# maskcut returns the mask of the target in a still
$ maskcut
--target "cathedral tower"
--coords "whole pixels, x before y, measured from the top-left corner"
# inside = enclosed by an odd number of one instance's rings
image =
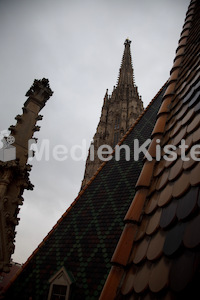
[[[130,48],[131,41],[128,39],[126,39],[124,45],[125,46],[121,66],[119,72],[119,76],[117,86],[113,88],[112,95],[108,95],[108,89],[106,92],[103,103],[100,120],[90,148],[86,164],[84,178],[82,184],[83,188],[94,174],[103,161],[98,158],[97,152],[98,148],[102,145],[108,145],[114,148],[119,141],[141,113],[142,113],[143,109],[143,104],[141,98],[138,93],[137,86],[135,85],[134,78]],[[91,155],[91,148],[94,153],[95,154]]]

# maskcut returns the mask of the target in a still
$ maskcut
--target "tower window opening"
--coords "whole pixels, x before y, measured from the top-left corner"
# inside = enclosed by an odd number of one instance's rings
[[[117,143],[118,143],[120,134],[119,135],[120,121],[120,117],[118,116],[116,116],[114,126],[114,133],[113,148],[114,148]]]
[[[114,128],[115,130],[119,129],[120,123],[120,118],[117,116],[115,120],[115,124]]]
[[[114,139],[113,146],[114,148],[119,141],[119,132],[115,132],[114,135]]]

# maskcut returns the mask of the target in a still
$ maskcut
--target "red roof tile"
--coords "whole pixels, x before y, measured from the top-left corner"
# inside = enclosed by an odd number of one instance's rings
[[[159,194],[158,206],[160,206],[161,207],[166,205],[171,200],[172,196],[173,185],[172,183],[168,183],[167,185]]]
[[[146,257],[147,250],[149,246],[150,239],[148,236],[146,237],[141,241],[140,241],[134,249],[133,254],[133,260],[134,264],[137,264],[143,261]]]
[[[114,263],[120,264],[125,266],[127,264],[132,246],[137,230],[137,226],[133,224],[129,223],[130,224],[126,224],[123,231],[121,236],[117,247],[114,253],[111,261]]]
[[[170,264],[169,260],[163,257],[156,263],[156,264],[152,266],[151,275],[150,273],[149,280],[149,288],[152,292],[156,293],[160,291],[168,285],[169,279],[168,280],[169,272],[169,264]],[[162,273],[162,277],[161,275]]]
[[[139,190],[136,194],[134,200],[131,205],[125,217],[125,221],[133,221],[138,222],[140,218],[146,198],[148,191],[147,189],[141,189],[143,190]]]
[[[158,204],[159,193],[155,192],[151,197],[149,201],[147,203],[145,209],[145,214],[151,214],[156,208]]]
[[[153,170],[155,163],[155,159],[151,161],[148,161],[148,159],[145,163],[141,173],[136,184],[136,187],[148,187],[150,186]]]
[[[122,287],[122,294],[125,295],[129,294],[133,289],[133,282],[135,282],[135,277],[136,273],[134,269],[132,267],[127,274],[126,277],[125,283]]]
[[[119,285],[123,274],[123,270],[119,267],[115,266],[113,266],[108,276],[107,280],[105,284],[105,294],[103,290],[101,296],[101,297],[106,300],[114,299],[115,296],[117,291],[116,289]]]
[[[151,216],[149,219],[147,227],[146,232],[147,235],[151,235],[158,229],[161,215],[162,211],[161,209],[157,209]]]
[[[140,268],[139,266],[135,277],[135,278],[133,282],[134,290],[138,293],[144,292],[148,287],[149,282],[149,278],[151,270],[151,264],[149,263],[144,265],[143,264]]]

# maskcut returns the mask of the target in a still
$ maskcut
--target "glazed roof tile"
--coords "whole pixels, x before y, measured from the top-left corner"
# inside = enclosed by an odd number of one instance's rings
[[[111,299],[188,299],[195,295],[198,299],[200,295],[199,283],[200,277],[200,236],[199,232],[200,226],[200,164],[199,160],[200,122],[200,67],[200,0],[191,1],[185,21],[168,84],[152,135],[153,140],[150,151],[155,157],[156,138],[161,139],[162,153],[161,160],[152,163],[145,160],[137,185],[137,197],[133,201],[125,219],[126,225],[134,221],[131,214],[137,215],[137,235],[131,238],[133,243],[130,253],[130,259],[126,266],[121,266],[124,272],[120,282],[117,286],[112,286],[114,297]],[[172,145],[174,151],[172,157],[174,161],[166,161],[164,148],[167,144]],[[125,250],[119,243],[116,249],[119,259],[114,262],[119,264]],[[109,277],[103,290],[100,299],[107,299],[107,289],[109,285]],[[183,138],[185,141],[186,149],[184,158],[181,148]],[[146,196],[138,205],[137,201],[144,191]],[[144,202],[143,209],[140,207]],[[133,210],[139,208],[138,212]]]
[[[154,213],[149,219],[146,231],[147,236],[148,235],[152,235],[157,229],[158,228],[161,215],[162,210],[161,209],[157,209]]]
[[[63,265],[67,271],[72,273],[75,280],[75,288],[74,295],[75,299],[97,299],[104,284],[109,271],[111,258],[115,261],[120,259],[120,255],[114,251],[123,229],[123,220],[126,213],[135,194],[135,185],[143,164],[143,159],[142,154],[138,161],[134,160],[133,149],[134,139],[138,139],[141,145],[149,138],[156,120],[156,116],[161,104],[162,97],[166,89],[166,84],[155,97],[144,112],[120,142],[129,146],[131,150],[131,157],[130,161],[126,161],[124,155],[118,162],[114,159],[102,164],[95,175],[79,194],[75,200],[46,237],[23,266],[21,271],[7,290],[7,299],[14,299],[14,296],[20,299],[32,297],[39,299],[47,299],[49,287],[49,280]],[[121,240],[122,247],[125,246],[123,259],[119,262],[126,265],[132,245],[131,237],[135,236],[137,229],[134,224],[127,224],[123,232]],[[133,222],[139,221],[140,214],[134,213],[142,210],[144,202],[146,198],[146,192],[139,194],[140,202],[136,202],[136,209],[130,212]],[[115,265],[110,271],[111,285],[115,286],[119,281],[122,275],[122,270]],[[111,290],[110,298],[113,295]],[[124,240],[129,242],[124,244]]]
[[[160,206],[161,207],[166,205],[166,203],[167,205],[169,201],[171,201],[172,196],[173,184],[169,182],[168,183],[164,189],[158,194],[159,199],[158,202],[158,206]]]
[[[176,199],[173,199],[173,201],[169,201],[171,202],[167,205],[163,207],[161,216],[160,221],[160,227],[163,229],[165,229],[173,223],[176,219],[177,204],[178,204]]]
[[[147,236],[143,239],[142,239],[134,249],[133,254],[133,260],[134,264],[138,264],[146,258],[147,248],[148,250],[150,238]]]
[[[151,273],[149,277],[149,290],[155,293],[159,292],[168,285],[169,265],[169,260],[164,257],[162,257],[159,261],[155,263],[152,267]],[[162,274],[162,276],[159,275]]]
[[[198,197],[199,189],[198,187],[191,187],[191,189],[180,199],[179,199],[176,213],[178,220],[182,220],[186,218],[196,209],[197,201]]]

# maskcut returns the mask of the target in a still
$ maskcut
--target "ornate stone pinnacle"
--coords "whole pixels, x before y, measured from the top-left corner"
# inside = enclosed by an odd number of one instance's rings
[[[130,38],[127,38],[124,43],[124,45],[130,45],[131,43],[132,42],[128,39]]]
[[[33,84],[29,90],[27,91],[26,96],[28,97],[33,96],[39,98],[40,100],[44,100],[45,102],[52,96],[53,92],[50,87],[49,82],[49,80],[45,78],[41,79],[43,80],[39,80],[35,79]]]

